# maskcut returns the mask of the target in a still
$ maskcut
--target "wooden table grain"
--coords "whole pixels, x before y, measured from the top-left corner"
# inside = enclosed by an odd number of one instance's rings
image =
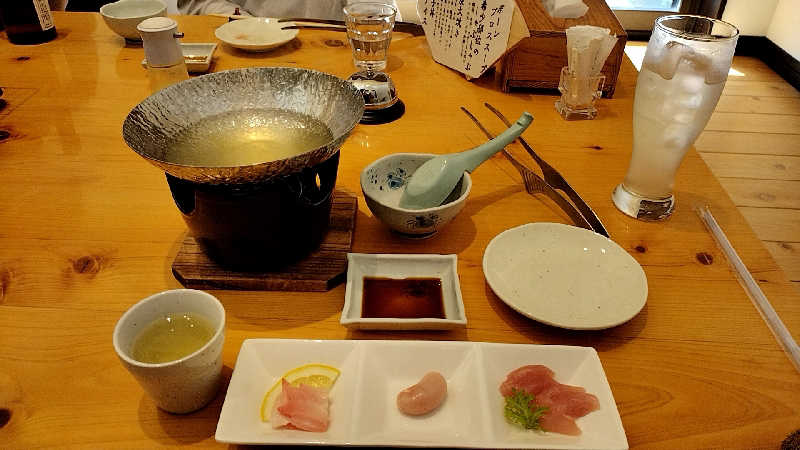
[[[609,195],[624,174],[631,149],[631,118],[636,72],[627,60],[623,66],[615,98],[601,100],[596,121],[564,122],[553,109],[554,96],[528,93],[502,94],[491,76],[471,82],[432,61],[425,39],[399,36],[391,44],[388,69],[407,108],[404,118],[388,125],[358,126],[342,148],[338,187],[359,195],[354,250],[361,253],[456,253],[469,326],[459,331],[406,333],[348,331],[338,324],[345,286],[324,293],[213,291],[226,307],[228,320],[224,355],[225,375],[229,377],[244,338],[390,339],[428,339],[593,346],[600,354],[632,448],[774,448],[800,425],[800,378],[745,294],[691,206],[708,204],[796,339],[800,337],[800,300],[696,152],[691,150],[679,172],[676,186],[677,208],[673,217],[664,223],[642,223],[616,212]],[[130,109],[148,95],[142,48],[128,47],[93,13],[54,13],[59,35],[55,41],[37,46],[15,46],[0,38],[0,82],[9,104],[1,112],[0,155],[0,442],[2,447],[147,447],[171,445],[216,446],[213,436],[225,391],[200,412],[178,417],[159,411],[118,361],[110,341],[116,321],[131,304],[157,291],[180,287],[169,269],[187,229],[173,204],[163,174],[131,151],[121,139],[121,123]],[[484,140],[481,133],[458,109],[465,105],[496,133],[503,126],[481,105],[488,100],[511,118],[528,109],[537,118],[525,136],[547,161],[556,166],[597,212],[615,240],[643,265],[650,286],[646,308],[629,323],[602,332],[575,332],[548,327],[520,316],[494,296],[484,279],[480,263],[487,243],[501,231],[525,223],[542,221],[569,222],[550,201],[526,194],[517,172],[501,157],[494,157],[473,173],[474,187],[465,209],[445,230],[424,242],[399,239],[373,218],[360,196],[359,171],[381,155],[402,151],[443,153],[469,148]],[[308,67],[345,77],[354,70],[343,33],[301,30],[297,39],[271,53],[249,54],[223,47],[217,50],[213,71],[249,66]],[[187,42],[215,42],[213,32],[223,18],[176,17]]]

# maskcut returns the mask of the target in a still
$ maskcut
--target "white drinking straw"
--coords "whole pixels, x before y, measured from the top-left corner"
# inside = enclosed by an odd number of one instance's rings
[[[696,208],[697,213],[712,235],[738,276],[738,279],[756,308],[797,370],[800,371],[800,348],[746,267],[729,241],[707,206]]]

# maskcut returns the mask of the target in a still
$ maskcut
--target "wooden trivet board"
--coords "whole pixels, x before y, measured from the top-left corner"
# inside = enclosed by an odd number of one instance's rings
[[[357,207],[357,198],[349,193],[337,190],[332,201],[329,229],[319,249],[304,259],[278,271],[268,272],[238,272],[223,268],[211,261],[191,236],[185,238],[172,265],[173,274],[186,288],[210,289],[263,290],[292,291],[327,291],[345,280],[347,268],[347,254],[352,247]]]

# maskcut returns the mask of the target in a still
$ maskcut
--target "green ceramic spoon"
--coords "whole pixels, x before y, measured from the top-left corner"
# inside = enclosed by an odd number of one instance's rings
[[[524,112],[520,118],[505,131],[491,140],[472,149],[457,153],[448,154],[435,157],[426,162],[415,171],[409,179],[400,200],[400,207],[408,209],[424,209],[441,205],[459,182],[465,171],[470,173],[482,163],[516,139],[530,124],[534,118],[530,113]]]

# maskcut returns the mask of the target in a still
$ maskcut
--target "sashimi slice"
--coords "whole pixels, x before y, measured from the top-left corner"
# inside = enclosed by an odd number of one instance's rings
[[[438,408],[444,400],[447,394],[447,381],[439,372],[431,371],[424,375],[418,383],[403,390],[396,396],[396,403],[399,410],[405,414],[415,416],[426,414]]]
[[[549,409],[539,418],[539,424],[543,430],[569,435],[580,435],[581,431],[575,422],[576,419],[600,408],[599,402],[596,396],[587,392],[581,387],[562,384],[554,379],[554,372],[544,365],[527,365],[510,372],[500,387],[501,394],[505,397],[513,395],[513,390],[520,390],[533,395],[532,405],[545,406]]]
[[[287,426],[291,423],[287,417],[283,415],[277,410],[277,406],[285,403],[285,396],[281,393],[275,405],[274,405],[271,413],[269,422],[271,423],[273,428],[279,428]]]
[[[302,384],[295,387],[282,378],[282,390],[270,419],[274,427],[290,425],[301,430],[317,432],[327,431],[329,423],[329,402],[327,390]]]
[[[558,384],[553,378],[554,372],[546,366],[540,365],[525,365],[509,373],[505,381],[501,384],[500,389],[501,394],[505,397],[512,395],[512,389],[516,388],[531,394],[536,395],[551,386]]]
[[[543,430],[567,435],[576,436],[581,434],[581,431],[575,422],[574,419],[563,414],[555,413],[548,411],[538,420]]]
[[[536,396],[535,401],[537,404],[549,407],[550,411],[564,414],[574,418],[581,417],[595,410],[599,409],[599,401],[595,395],[585,392],[584,388],[562,384],[558,384],[547,389]]]

